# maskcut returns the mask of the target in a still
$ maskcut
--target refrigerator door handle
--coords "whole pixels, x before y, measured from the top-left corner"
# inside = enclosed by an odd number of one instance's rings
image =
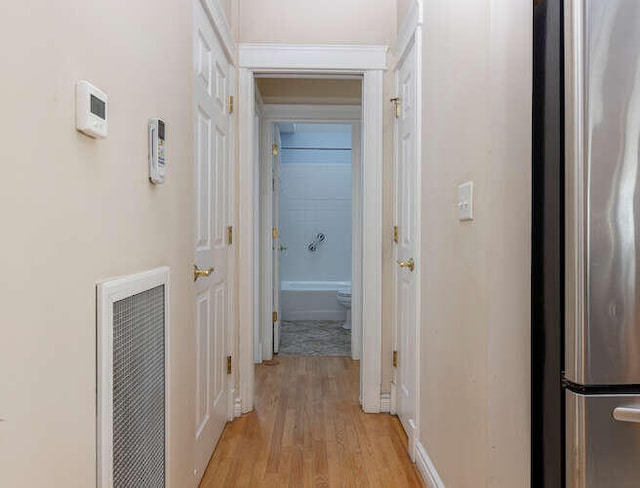
[[[613,410],[613,417],[616,421],[627,422],[640,423],[640,408],[624,407],[618,407]]]

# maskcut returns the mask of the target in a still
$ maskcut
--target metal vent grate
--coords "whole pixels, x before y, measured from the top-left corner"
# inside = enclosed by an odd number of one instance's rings
[[[165,486],[165,298],[164,284],[113,303],[113,487],[118,488],[160,488]]]

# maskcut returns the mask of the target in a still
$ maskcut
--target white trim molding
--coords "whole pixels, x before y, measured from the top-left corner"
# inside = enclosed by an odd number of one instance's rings
[[[361,363],[361,393],[363,410],[368,413],[376,413],[380,412],[382,309],[382,177],[383,155],[382,141],[383,127],[383,70],[369,70],[364,73],[363,90],[362,143],[362,215],[363,229],[367,229],[367,238],[362,241],[362,297],[363,351]]]
[[[274,310],[274,268],[273,237],[272,233],[273,223],[273,162],[272,145],[276,140],[275,124],[267,121],[267,117],[263,116],[260,121],[259,131],[260,135],[259,145],[254,147],[259,153],[257,158],[258,168],[258,181],[257,210],[259,217],[255,223],[257,235],[254,244],[254,255],[259,256],[256,268],[259,298],[256,302],[259,306],[256,333],[254,337],[254,343],[260,339],[259,343],[261,355],[256,362],[272,359],[274,347],[273,337],[274,325],[272,318],[272,314]]]
[[[256,199],[254,203],[254,212],[261,217],[254,220],[253,227],[258,245],[254,245],[254,262],[258,264],[254,265],[254,292],[256,299],[256,305],[254,309],[254,362],[258,364],[263,361],[263,345],[261,341],[256,341],[255,337],[261,337],[263,324],[261,318],[266,298],[262,296],[263,280],[267,279],[271,280],[271,268],[268,277],[263,273],[260,266],[267,250],[263,244],[263,237],[262,230],[267,223],[263,213],[266,209],[262,202],[262,198],[265,193],[264,182],[262,177],[264,170],[259,163],[262,157],[260,150],[269,142],[264,140],[267,135],[263,132],[264,106],[258,89],[256,89],[255,110],[253,129],[253,148],[258,150],[253,151],[254,164],[259,174]],[[272,312],[272,297],[268,301]],[[271,197],[268,202],[271,203]]]
[[[210,20],[216,34],[219,38],[228,61],[234,65],[237,65],[236,56],[236,43],[234,38],[227,18],[223,8],[219,0],[200,0],[201,3]]]
[[[241,398],[237,397],[236,397],[234,401],[234,405],[233,414],[234,418],[240,417],[242,414],[242,403]]]
[[[265,119],[281,121],[293,121],[298,122],[311,121],[315,122],[320,121],[348,121],[353,122],[361,120],[362,110],[361,105],[300,105],[278,104],[263,105],[263,114]]]
[[[368,70],[382,70],[386,69],[387,46],[359,45],[303,45],[254,43],[241,43],[239,47],[239,68],[251,68],[254,72],[258,72],[272,69],[277,70],[302,71],[309,70],[353,72],[360,72]]]
[[[239,81],[238,103],[239,107],[238,155],[239,159],[237,180],[239,185],[238,192],[238,263],[237,270],[239,353],[239,394],[242,399],[242,414],[253,410],[254,376],[253,341],[256,300],[254,281],[256,277],[255,272],[254,241],[257,237],[254,230],[254,221],[257,205],[256,201],[258,168],[253,154],[255,105],[255,86],[253,74],[249,69],[238,69]]]
[[[395,380],[396,376],[396,372],[394,369],[393,376],[394,378],[391,383],[390,402],[390,409],[389,413],[393,415],[397,415],[397,394],[396,389],[397,391]]]
[[[426,484],[427,488],[446,488],[434,465],[421,442],[416,442],[416,465],[418,470]]]
[[[361,360],[363,350],[362,337],[362,282],[363,278],[362,263],[362,244],[364,237],[364,231],[362,217],[362,197],[364,190],[362,186],[362,120],[352,124],[352,226],[352,260],[351,267],[352,291],[351,318],[352,322],[351,339],[351,352],[353,360]]]
[[[160,286],[164,286],[164,326],[165,342],[164,346],[165,388],[165,477],[169,480],[170,458],[170,438],[171,434],[170,423],[170,375],[170,312],[169,308],[170,286],[170,268],[165,266],[136,274],[115,278],[97,283],[96,293],[97,303],[97,331],[96,336],[97,344],[97,460],[97,483],[99,487],[111,487],[113,483],[113,313],[113,303]]]
[[[416,143],[415,150],[416,164],[416,195],[415,202],[417,213],[417,224],[414,255],[417,263],[418,272],[415,282],[415,329],[414,333],[415,341],[415,385],[414,458],[416,454],[421,422],[421,367],[422,361],[420,343],[421,345],[422,303],[422,284],[423,280],[422,255],[422,197],[423,187],[422,150],[422,94],[423,90],[422,79],[423,68],[422,61],[422,25],[418,24],[415,29],[414,38],[416,53],[416,90],[415,101],[417,109],[416,122]],[[423,1],[419,0],[421,6]]]
[[[380,396],[380,413],[390,413],[391,411],[391,394],[389,393],[381,393]]]
[[[330,97],[304,96],[300,97],[280,96],[264,96],[264,104],[271,105],[282,105],[289,104],[313,106],[322,105],[324,104],[336,106],[353,106],[360,107],[360,96],[354,98],[344,97]]]

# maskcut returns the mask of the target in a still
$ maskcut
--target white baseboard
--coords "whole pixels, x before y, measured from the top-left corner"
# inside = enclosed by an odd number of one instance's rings
[[[242,404],[241,399],[240,397],[236,397],[234,403],[234,417],[240,417],[242,414]]]
[[[380,396],[380,412],[383,413],[389,413],[391,410],[391,394],[389,393],[381,393]]]
[[[437,472],[435,467],[428,455],[422,443],[418,441],[416,444],[416,466],[426,484],[427,488],[445,488],[444,484]]]
[[[390,412],[393,416],[397,414],[396,401],[397,397],[396,396],[396,387],[395,382],[391,382],[390,404]]]

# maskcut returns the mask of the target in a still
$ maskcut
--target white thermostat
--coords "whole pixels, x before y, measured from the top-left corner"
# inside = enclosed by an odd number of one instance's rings
[[[87,81],[78,81],[76,84],[76,128],[87,135],[96,138],[106,138],[108,129],[107,107],[108,99],[106,94]]]
[[[158,118],[149,120],[148,130],[149,148],[149,178],[152,183],[157,184],[163,183],[165,178],[165,122]]]

